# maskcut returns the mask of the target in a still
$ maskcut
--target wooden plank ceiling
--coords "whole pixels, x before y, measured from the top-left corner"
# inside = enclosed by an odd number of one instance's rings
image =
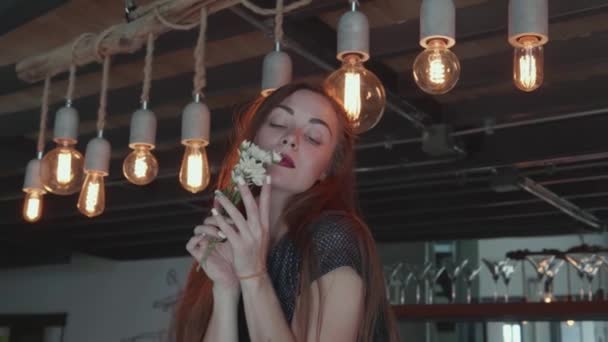
[[[430,96],[418,90],[411,77],[411,65],[418,52],[419,0],[362,0],[361,9],[370,19],[372,60],[368,64],[392,94],[391,101],[404,111],[416,115],[427,125],[446,122],[457,132],[467,155],[457,158],[434,158],[421,150],[421,131],[396,112],[387,111],[378,127],[360,137],[358,148],[358,176],[361,207],[378,241],[404,241],[541,235],[586,232],[588,228],[524,191],[496,193],[490,185],[493,170],[510,166],[602,219],[608,212],[605,202],[608,197],[608,142],[605,138],[608,115],[608,0],[550,0],[550,41],[545,48],[545,84],[536,92],[526,93],[516,90],[511,81],[512,48],[507,44],[507,0],[457,0],[457,45],[452,50],[459,56],[463,70],[457,87],[446,95]],[[15,63],[63,44],[86,32],[98,32],[124,19],[122,1],[87,0],[51,1],[29,1],[27,6],[0,6],[0,17],[22,18],[0,28],[0,266],[62,261],[75,251],[119,259],[130,259],[185,255],[184,245],[192,229],[207,213],[206,202],[209,192],[194,196],[181,189],[176,176],[183,147],[179,144],[181,108],[189,101],[193,72],[193,50],[198,30],[167,33],[157,40],[150,102],[159,120],[157,157],[161,166],[160,177],[148,187],[136,187],[126,183],[120,166],[127,153],[130,114],[137,108],[141,85],[144,51],[114,57],[111,71],[106,136],[113,145],[111,172],[107,184],[107,212],[91,220],[80,215],[75,206],[77,195],[65,197],[46,196],[44,217],[38,224],[25,224],[21,218],[23,167],[34,156],[42,83],[30,84],[15,78]],[[208,26],[207,95],[212,111],[212,144],[209,150],[211,163],[216,166],[222,159],[234,112],[258,93],[262,57],[273,48],[271,38],[243,18],[243,14],[267,26],[271,23],[239,6],[211,15]],[[310,6],[285,16],[285,35],[312,56],[335,66],[335,27],[340,15],[348,8],[348,1],[315,0]],[[79,68],[74,103],[81,117],[79,150],[83,151],[87,141],[95,135],[95,118],[99,99],[100,65]],[[319,82],[328,74],[304,56],[291,51],[297,80]],[[49,122],[53,122],[54,112],[62,105],[67,82],[66,74],[53,78]],[[274,1],[257,1],[259,5],[270,7]]]

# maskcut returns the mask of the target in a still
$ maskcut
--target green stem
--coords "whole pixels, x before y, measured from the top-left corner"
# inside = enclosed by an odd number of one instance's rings
[[[214,251],[216,247],[219,242],[224,242],[223,239],[212,238],[205,251],[201,259],[197,268],[197,271],[199,271],[201,267],[206,261],[210,254]],[[235,183],[231,183],[227,190],[223,190],[224,193],[231,202],[236,205],[240,202],[240,194],[237,190],[234,184]],[[220,213],[223,214],[224,210]]]

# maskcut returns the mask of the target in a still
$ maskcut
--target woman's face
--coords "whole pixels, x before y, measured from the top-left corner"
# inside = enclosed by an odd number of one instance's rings
[[[279,152],[284,157],[281,163],[270,166],[269,172],[272,178],[273,187],[284,191],[290,194],[297,194],[306,191],[318,180],[322,180],[329,171],[333,154],[338,141],[339,129],[337,115],[328,100],[319,94],[306,90],[298,90],[286,98],[276,107],[271,111],[255,136],[254,142],[263,149]]]

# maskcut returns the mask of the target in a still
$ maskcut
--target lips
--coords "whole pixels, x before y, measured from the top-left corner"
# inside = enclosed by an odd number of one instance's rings
[[[293,161],[289,156],[285,154],[281,154],[282,158],[278,165],[289,168],[295,168],[295,165]]]

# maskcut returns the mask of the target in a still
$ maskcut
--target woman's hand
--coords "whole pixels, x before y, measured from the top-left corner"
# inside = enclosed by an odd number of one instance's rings
[[[239,280],[236,275],[233,265],[233,252],[231,244],[227,242],[217,242],[215,247],[207,257],[206,261],[200,265],[208,276],[214,283],[214,291],[217,290],[229,292],[240,292],[240,287]],[[221,240],[226,238],[218,229],[218,223],[216,217],[212,216],[205,219],[204,224],[195,227],[194,232],[194,236],[187,242],[186,249],[199,263],[207,251],[208,246],[212,239]],[[230,225],[232,222],[224,220],[225,224]]]
[[[216,200],[221,206],[234,224],[234,226],[230,225],[227,219],[218,214],[218,210],[212,210],[220,229],[227,238],[229,243],[233,246],[234,269],[238,277],[245,277],[266,271],[266,262],[269,240],[269,219],[270,197],[270,176],[267,176],[261,190],[259,202],[259,206],[248,187],[242,179],[238,180],[238,188],[244,205],[246,210],[246,217],[220,192],[216,191]]]

